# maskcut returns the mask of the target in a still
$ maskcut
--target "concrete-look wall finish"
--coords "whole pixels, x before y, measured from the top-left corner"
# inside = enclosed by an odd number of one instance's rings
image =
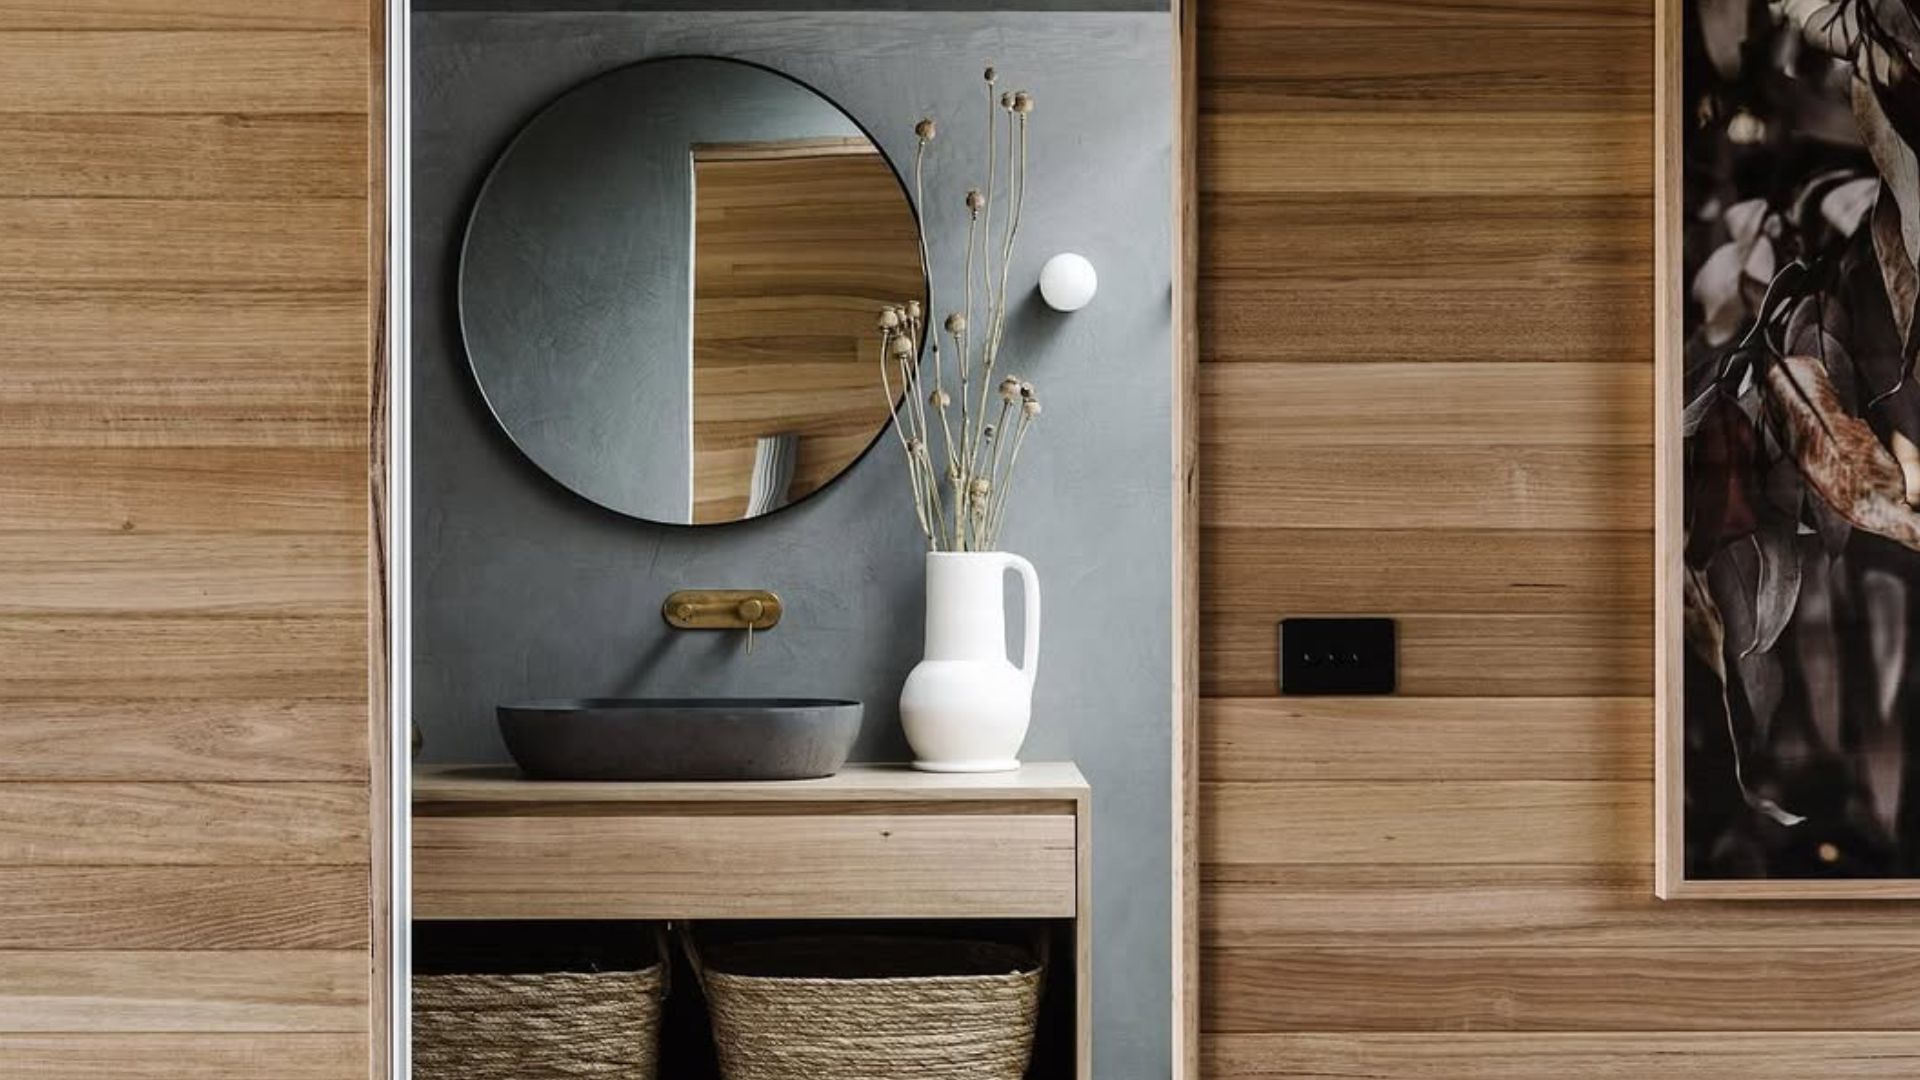
[[[820,496],[756,522],[697,529],[651,526],[605,511],[560,488],[512,448],[474,387],[454,321],[453,268],[466,212],[491,160],[535,110],[577,82],[642,58],[679,54],[731,55],[772,66],[817,87],[870,129],[897,162],[910,160],[913,121],[931,114],[943,125],[928,167],[937,312],[958,275],[963,190],[978,180],[986,63],[1035,93],[1032,188],[1014,280],[1031,284],[1047,255],[1079,250],[1100,268],[1101,294],[1085,311],[1062,317],[1023,291],[1012,316],[1006,355],[1039,389],[1048,409],[1026,450],[1003,545],[1037,563],[1046,593],[1042,659],[1027,758],[1077,760],[1095,789],[1095,1066],[1103,1080],[1166,1077],[1170,1072],[1171,441],[1171,25],[1163,13],[865,13],[422,13],[414,21],[414,708],[430,761],[504,761],[491,710],[499,702],[532,696],[773,694],[859,697],[869,707],[856,758],[904,760],[895,704],[921,644],[921,546],[897,455],[872,453]],[[739,636],[670,631],[658,611],[669,590],[693,586],[773,588],[787,601],[786,618],[747,654]]]

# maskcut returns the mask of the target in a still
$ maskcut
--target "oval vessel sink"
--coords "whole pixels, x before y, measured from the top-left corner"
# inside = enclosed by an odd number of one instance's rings
[[[498,706],[498,722],[511,756],[529,778],[548,780],[641,780],[658,781],[787,780],[828,777],[842,768],[861,727],[862,704],[847,700],[791,698],[661,699],[580,699],[525,702]]]

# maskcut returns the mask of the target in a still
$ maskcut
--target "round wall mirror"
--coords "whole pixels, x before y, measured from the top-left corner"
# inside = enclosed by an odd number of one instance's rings
[[[469,220],[457,283],[461,329],[472,371],[495,417],[520,450],[557,481],[587,499],[636,518],[670,524],[717,524],[768,514],[819,491],[864,455],[891,419],[879,381],[874,320],[881,305],[925,297],[926,285],[916,214],[896,169],[856,122],[833,102],[791,77],[748,63],[710,57],[647,61],[602,75],[565,93],[528,122],[493,166]]]

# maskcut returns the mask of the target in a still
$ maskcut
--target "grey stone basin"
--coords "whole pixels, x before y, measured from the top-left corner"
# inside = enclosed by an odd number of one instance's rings
[[[843,766],[861,726],[862,705],[856,701],[800,698],[659,698],[655,699],[577,699],[522,702],[497,707],[498,722],[511,756],[529,778],[540,780],[648,780],[652,781],[785,780],[829,777]]]

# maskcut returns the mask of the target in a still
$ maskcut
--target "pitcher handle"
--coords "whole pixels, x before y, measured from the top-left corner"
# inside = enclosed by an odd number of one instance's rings
[[[1037,573],[1033,565],[1024,557],[1005,552],[1006,567],[1018,572],[1023,581],[1025,622],[1024,641],[1024,655],[1020,670],[1031,688],[1037,675],[1041,621],[1041,598]]]

